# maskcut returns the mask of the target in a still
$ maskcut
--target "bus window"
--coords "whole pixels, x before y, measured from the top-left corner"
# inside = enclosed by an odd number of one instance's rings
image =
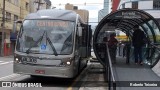
[[[52,48],[52,46],[46,38],[48,37],[51,41],[51,42],[56,50],[57,54],[71,54],[73,49],[72,50],[73,46],[72,44],[73,42],[73,38],[74,26],[74,22],[69,21],[51,20],[25,20],[22,27],[21,31],[23,31],[21,37],[18,38],[17,43],[18,47],[16,49],[21,52],[26,52],[30,47],[30,53],[37,53],[50,54],[54,54],[54,52]]]

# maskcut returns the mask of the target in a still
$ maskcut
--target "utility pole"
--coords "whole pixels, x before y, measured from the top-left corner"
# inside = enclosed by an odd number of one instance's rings
[[[2,36],[1,49],[1,56],[4,56],[4,35],[5,23],[5,0],[3,0],[3,7],[2,11],[3,9],[2,14],[2,25],[1,23],[2,29]]]
[[[40,5],[45,3],[41,3],[41,0],[38,0],[34,2],[38,4],[37,11],[40,9]]]

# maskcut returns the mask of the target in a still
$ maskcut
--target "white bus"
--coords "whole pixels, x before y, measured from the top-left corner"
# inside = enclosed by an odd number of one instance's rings
[[[92,35],[91,30],[92,29],[88,29],[89,25],[85,24],[78,14],[72,11],[68,10],[61,10],[52,9],[48,10],[39,10],[38,12],[29,14],[21,23],[22,23],[19,33],[17,37],[16,48],[15,46],[14,63],[13,68],[14,73],[31,75],[32,76],[50,76],[54,77],[71,78],[75,77],[82,69],[84,67],[87,65],[87,61],[90,56],[90,51],[91,47],[90,42],[90,36]],[[15,22],[14,24],[15,28],[19,22]],[[16,28],[13,29],[16,30]]]

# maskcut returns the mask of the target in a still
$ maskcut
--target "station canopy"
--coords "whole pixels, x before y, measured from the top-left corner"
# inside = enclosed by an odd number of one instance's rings
[[[103,18],[99,23],[96,28],[95,32],[94,33],[93,42],[93,46],[95,54],[97,58],[101,63],[101,64],[105,65],[105,61],[102,59],[100,47],[100,43],[104,43],[104,38],[108,35],[113,32],[116,32],[116,35],[118,30],[118,32],[120,31],[125,33],[131,41],[132,35],[132,34],[134,31],[134,27],[135,25],[139,25],[139,27],[145,34],[148,40],[148,43],[158,44],[160,41],[160,28],[158,23],[155,18],[151,16],[151,15],[144,11],[136,9],[122,9],[111,13]]]

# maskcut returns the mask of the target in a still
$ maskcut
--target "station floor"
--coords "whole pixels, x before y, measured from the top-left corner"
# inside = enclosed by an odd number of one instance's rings
[[[160,77],[152,71],[152,70],[148,65],[142,64],[144,65],[139,65],[135,64],[133,60],[130,60],[130,64],[126,64],[126,59],[122,57],[117,57],[117,59],[115,60],[117,60],[116,64],[113,64],[113,70],[115,77],[117,87],[116,90],[160,90]]]

